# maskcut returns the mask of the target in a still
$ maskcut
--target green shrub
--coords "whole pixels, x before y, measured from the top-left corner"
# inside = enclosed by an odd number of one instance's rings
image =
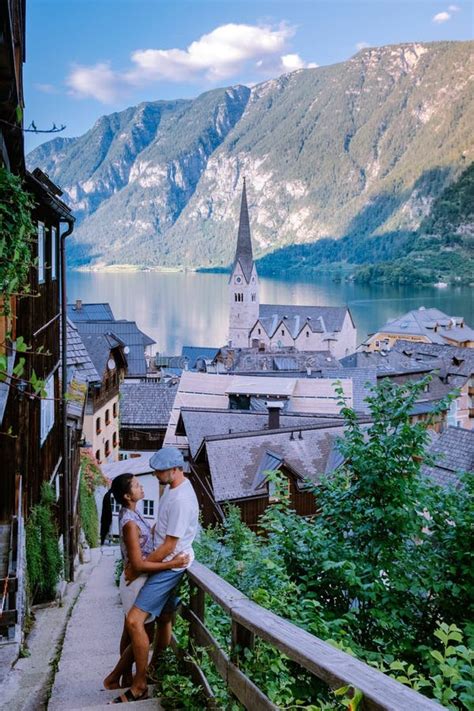
[[[81,454],[81,475],[79,496],[81,523],[88,544],[91,548],[97,546],[99,542],[99,522],[97,508],[94,495],[95,487],[106,484],[106,480],[97,464],[88,451],[84,450]]]
[[[32,507],[26,526],[26,554],[28,583],[33,602],[41,602],[55,598],[56,587],[61,575],[63,568],[62,556],[59,547],[58,540],[59,536],[55,518],[55,503],[54,492],[48,483],[42,485],[40,502]]]

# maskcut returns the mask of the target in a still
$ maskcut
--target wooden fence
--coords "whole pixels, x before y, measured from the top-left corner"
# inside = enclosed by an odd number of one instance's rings
[[[274,646],[292,660],[334,689],[348,685],[361,691],[364,697],[362,707],[366,711],[439,711],[441,706],[346,653],[339,650],[286,620],[261,607],[200,563],[194,562],[188,572],[191,590],[190,605],[183,608],[182,615],[189,623],[190,643],[196,648],[204,648],[230,691],[250,711],[274,711],[278,708],[242,671],[240,662],[245,648],[252,648],[257,637]],[[230,655],[222,649],[205,624],[205,597],[207,593],[230,617],[232,627]],[[200,670],[195,666],[194,671],[208,696],[212,699],[212,691]]]

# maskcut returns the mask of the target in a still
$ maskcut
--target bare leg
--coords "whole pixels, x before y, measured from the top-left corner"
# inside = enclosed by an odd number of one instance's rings
[[[146,690],[147,686],[146,676],[148,664],[148,658],[150,642],[145,626],[145,621],[149,614],[134,605],[129,612],[126,619],[127,629],[131,639],[134,658],[136,665],[136,672],[130,689],[135,696],[138,696]]]
[[[103,683],[106,689],[115,689],[124,688],[131,685],[133,680],[132,670],[134,659],[133,651],[129,636],[124,624],[124,631],[122,635],[120,649],[121,653],[121,657],[112,671],[105,679]],[[150,642],[150,644],[153,638],[154,622],[144,626]],[[125,647],[122,648],[122,642],[129,640]]]
[[[158,665],[160,656],[167,648],[171,644],[173,613],[162,613],[158,619],[155,632],[154,645],[152,657],[150,663],[150,668],[156,668]]]

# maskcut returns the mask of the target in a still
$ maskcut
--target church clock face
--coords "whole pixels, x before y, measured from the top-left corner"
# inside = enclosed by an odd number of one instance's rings
[[[240,276],[236,276],[234,280],[236,284],[241,284],[242,282],[242,278]]]

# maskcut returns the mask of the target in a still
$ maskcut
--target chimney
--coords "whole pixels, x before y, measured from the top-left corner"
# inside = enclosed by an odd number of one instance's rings
[[[269,416],[268,423],[268,429],[280,429],[280,411],[284,408],[284,403],[280,401],[267,401],[266,404],[268,411]]]
[[[76,300],[75,309],[78,311],[82,309],[82,300],[78,299]]]

